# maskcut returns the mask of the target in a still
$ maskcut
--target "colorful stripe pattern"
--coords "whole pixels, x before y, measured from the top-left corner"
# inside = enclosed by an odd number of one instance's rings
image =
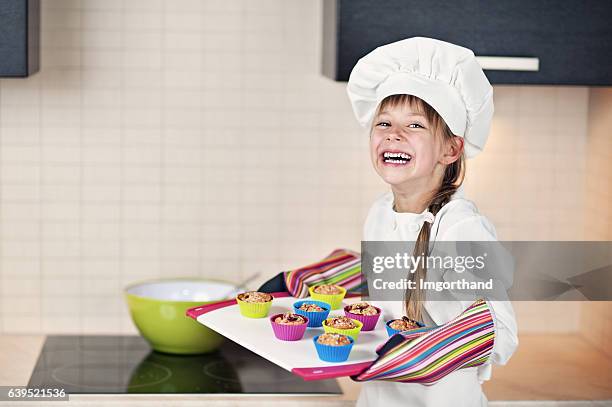
[[[463,368],[477,366],[486,363],[491,353],[494,342],[494,327],[493,318],[488,303],[483,300],[478,300],[456,318],[443,325],[430,330],[416,338],[412,335],[382,354],[368,369],[353,378],[357,381],[382,380],[400,382],[414,382],[429,385],[434,384],[453,371]],[[398,335],[394,335],[389,341],[396,341]]]
[[[297,269],[288,271],[284,273],[287,288],[291,295],[297,298],[304,298],[308,296],[308,287],[317,284],[336,284],[346,288],[348,292],[360,292],[366,286],[366,282],[361,279],[361,259],[359,254],[345,249],[336,249],[332,253],[322,260],[316,263]]]
[[[426,327],[415,329],[408,331],[401,332],[397,335],[400,335],[406,340],[410,341],[421,336],[434,329],[438,328],[438,326],[434,326],[432,327]],[[376,348],[376,353],[379,354],[384,353],[383,349],[389,346],[389,342],[385,342]]]

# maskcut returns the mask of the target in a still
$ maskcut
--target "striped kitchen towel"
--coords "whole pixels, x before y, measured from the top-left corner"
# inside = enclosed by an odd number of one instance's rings
[[[291,295],[297,298],[304,298],[308,296],[308,287],[317,284],[334,284],[342,286],[349,292],[354,292],[361,293],[366,285],[365,279],[362,279],[361,272],[361,259],[359,253],[344,249],[337,249],[322,260],[313,264],[293,270],[287,271],[284,274],[286,286]]]
[[[488,304],[485,300],[478,300],[456,318],[416,338],[402,338],[399,334],[392,337],[388,340],[389,348],[383,346],[379,358],[368,368],[362,373],[352,378],[357,381],[380,380],[400,382],[412,382],[430,385],[437,382],[448,374],[458,369],[482,365],[487,362],[492,350],[494,342],[494,326],[493,317]]]

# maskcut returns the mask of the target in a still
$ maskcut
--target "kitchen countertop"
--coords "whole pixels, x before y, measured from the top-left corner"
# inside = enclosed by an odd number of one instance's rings
[[[483,385],[491,406],[526,405],[496,401],[504,400],[612,400],[612,359],[591,345],[578,335],[529,335],[520,337],[520,346],[508,365],[494,368],[493,379]],[[344,393],[342,396],[284,396],[248,395],[70,395],[70,402],[50,402],[51,406],[101,405],[142,406],[201,406],[206,399],[206,406],[266,406],[273,402],[282,402],[283,406],[320,407],[321,403],[332,406],[353,406],[362,385],[344,377],[338,381]],[[34,335],[0,335],[0,386],[23,386],[27,384],[44,342],[44,336]],[[607,401],[602,403],[588,403],[570,404],[583,406],[610,405]],[[19,402],[20,406],[41,406],[42,402]],[[1,401],[0,405],[9,405]]]
[[[206,394],[198,395],[189,394],[181,395],[172,394],[140,395],[120,395],[108,394],[100,395],[82,394],[70,395],[70,402],[55,401],[43,403],[59,407],[63,405],[78,406],[175,406],[195,406],[202,407],[204,399],[206,407],[223,406],[268,406],[273,402],[281,402],[283,406],[292,407],[320,407],[323,402],[327,406],[338,407],[353,406],[359,392],[360,384],[354,382],[347,378],[337,380],[344,394],[339,396],[279,396],[257,395],[210,395]],[[0,335],[0,386],[25,386],[28,382],[45,340],[45,336],[39,335]],[[43,402],[29,402],[21,401],[18,406],[42,406]],[[9,405],[0,401],[0,406]]]

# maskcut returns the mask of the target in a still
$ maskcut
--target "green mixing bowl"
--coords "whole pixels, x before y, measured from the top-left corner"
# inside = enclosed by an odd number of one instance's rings
[[[203,279],[166,279],[155,280],[133,284],[127,287],[124,292],[132,318],[141,335],[147,340],[154,350],[167,353],[178,354],[198,354],[212,352],[220,346],[223,340],[222,336],[185,315],[187,309],[208,303],[226,299],[234,298],[238,293],[236,286],[225,282]]]

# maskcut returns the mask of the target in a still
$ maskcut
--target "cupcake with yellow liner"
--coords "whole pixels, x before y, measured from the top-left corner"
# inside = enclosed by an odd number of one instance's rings
[[[237,295],[236,300],[239,306],[240,312],[243,316],[251,318],[263,318],[267,316],[272,304],[273,297],[271,294],[254,291],[242,293]]]
[[[341,316],[339,317],[331,317],[326,319],[323,323],[323,328],[326,333],[337,333],[349,336],[356,341],[361,330],[363,326],[362,322],[357,320]]]
[[[315,300],[321,301],[326,303],[330,305],[333,310],[340,309],[344,298],[346,294],[346,289],[338,285],[328,284],[322,284],[309,287],[309,292],[311,297]]]

